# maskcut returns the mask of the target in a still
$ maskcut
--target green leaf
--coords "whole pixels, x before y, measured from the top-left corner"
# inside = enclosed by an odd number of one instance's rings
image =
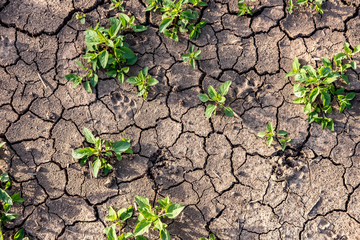
[[[298,72],[300,68],[300,64],[298,59],[299,58],[295,57],[292,65],[293,71],[294,72]]]
[[[297,98],[293,100],[293,103],[298,104],[303,104],[305,102],[304,98],[299,97],[301,98]]]
[[[148,219],[145,219],[141,221],[136,225],[134,232],[134,236],[144,235],[142,234],[147,233],[152,223],[153,222],[146,220]]]
[[[329,67],[331,68],[332,64],[330,60],[327,58],[322,58],[322,62],[324,66]]]
[[[209,104],[206,109],[206,110],[205,114],[207,118],[211,118],[211,115],[215,112],[217,107],[216,106],[216,105]]]
[[[137,77],[130,77],[125,81],[131,84],[136,86],[138,83],[139,82]]]
[[[95,138],[91,132],[88,128],[84,127],[84,134],[87,142],[90,143],[95,144],[96,139]]]
[[[105,50],[104,50],[101,52],[100,53],[98,57],[99,57],[100,65],[103,67],[101,68],[106,68],[108,62],[109,56],[109,52]]]
[[[0,148],[2,148],[6,143],[5,142],[1,142],[0,144]]]
[[[159,32],[164,32],[165,29],[172,23],[173,19],[174,18],[164,18],[161,23],[159,27]]]
[[[128,219],[132,217],[133,213],[133,208],[131,205],[128,209],[120,214],[120,218],[122,221],[126,221]]]
[[[168,240],[172,239],[170,237],[170,235],[167,229],[163,229],[162,231],[161,229],[159,233],[161,240]]]
[[[312,104],[316,99],[318,95],[320,92],[319,88],[314,88],[311,92],[309,96],[309,99]]]
[[[101,43],[101,41],[96,31],[95,30],[91,30],[89,29],[85,31],[85,41],[87,45],[96,45]]]
[[[19,193],[16,193],[12,195],[11,198],[14,204],[15,203],[20,203],[24,202],[24,199],[20,197]]]
[[[268,122],[267,127],[267,131],[271,133],[271,132],[275,131],[274,130],[273,126],[271,122]]]
[[[7,173],[4,173],[0,175],[0,180],[1,182],[5,182],[9,181],[9,177]]]
[[[270,146],[272,145],[273,141],[273,137],[268,137],[266,143],[267,141],[267,145]]]
[[[334,60],[337,62],[341,61],[342,59],[346,59],[347,58],[346,54],[342,53],[337,53],[339,54],[335,55]]]
[[[95,74],[90,78],[90,83],[92,87],[95,87],[97,85],[98,81],[98,76],[99,75]]]
[[[184,208],[184,206],[179,204],[172,204],[168,206],[165,212],[167,213],[165,214],[168,218],[172,219],[179,215]]]
[[[233,117],[234,115],[233,110],[229,107],[225,107],[224,110],[225,114],[230,117]]]
[[[117,240],[117,236],[115,228],[116,227],[114,223],[110,228],[107,234],[108,234],[107,239],[108,240]]]
[[[262,138],[266,136],[266,132],[258,132],[257,136]]]
[[[106,219],[105,217],[105,221],[116,221],[118,218],[115,210],[110,206],[109,205],[108,212],[109,210],[109,215]]]
[[[346,99],[349,100],[351,100],[355,98],[356,94],[355,92],[350,92],[352,93],[348,93],[346,96]]]
[[[283,130],[279,130],[278,135],[278,136],[282,136],[286,137],[288,134],[289,133]]]
[[[150,206],[149,199],[145,197],[137,196],[135,196],[135,200],[141,209],[142,208],[146,208],[150,209],[151,208]]]
[[[310,102],[306,103],[308,104],[305,104],[304,110],[305,114],[307,114],[311,113],[312,109],[312,106]]]
[[[13,202],[11,198],[4,190],[0,188],[0,201],[4,202],[4,203],[9,205],[13,205]]]
[[[118,141],[114,143],[113,147],[113,151],[118,154],[120,154],[124,152],[128,149],[129,149],[131,145],[130,142],[122,141]]]
[[[210,234],[209,236],[209,240],[216,240],[216,238],[214,234]]]
[[[92,93],[92,88],[91,90],[90,82],[89,81],[85,81],[83,84],[86,91],[90,93]]]
[[[98,157],[94,162],[92,166],[93,168],[93,175],[96,179],[97,178],[99,170],[101,166],[101,161]]]
[[[19,230],[14,236],[14,240],[23,240],[24,236],[25,236],[25,232],[23,228]]]
[[[154,78],[150,78],[148,81],[148,86],[153,86],[159,83],[159,81],[158,80]]]
[[[121,21],[119,19],[115,18],[109,18],[109,23],[110,21],[111,27],[109,28],[109,32],[108,32],[110,36],[110,38],[113,38],[114,35],[115,37],[120,29],[121,25]]]
[[[232,82],[231,81],[227,81],[225,82],[220,86],[219,91],[222,96],[225,96],[228,92],[230,86]]]
[[[133,31],[136,32],[142,32],[148,29],[146,28],[148,27],[141,25],[136,25],[132,27]]]
[[[353,53],[354,54],[360,52],[360,45],[359,45],[355,47]]]
[[[65,79],[67,79],[69,81],[79,81],[77,80],[81,79],[78,75],[71,73],[73,74],[69,74],[65,75]]]
[[[355,61],[351,61],[350,63],[351,67],[355,70],[357,67],[357,65]]]
[[[190,59],[189,62],[192,68],[195,69],[196,67],[195,60],[194,59]]]
[[[143,236],[136,236],[136,240],[147,240],[147,238]]]
[[[217,100],[217,93],[215,89],[211,86],[210,87],[209,85],[208,90],[209,97],[215,101]]]
[[[344,45],[344,49],[346,53],[351,54],[352,52],[350,48],[350,44],[347,42],[345,42]]]
[[[203,102],[206,102],[210,100],[210,99],[207,94],[200,94],[198,95],[199,99]]]

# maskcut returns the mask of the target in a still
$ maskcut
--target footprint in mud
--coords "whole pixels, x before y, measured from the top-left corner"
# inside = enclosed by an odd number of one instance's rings
[[[136,103],[133,99],[129,99],[129,97],[123,95],[119,92],[113,92],[110,94],[111,106],[118,119],[132,119],[134,116],[136,112]]]

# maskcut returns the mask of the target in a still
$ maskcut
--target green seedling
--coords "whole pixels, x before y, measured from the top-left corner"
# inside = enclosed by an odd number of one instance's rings
[[[138,91],[137,95],[139,96],[143,96],[144,99],[148,98],[147,97],[150,86],[153,86],[159,83],[159,82],[157,79],[153,78],[149,75],[148,74],[148,67],[146,67],[140,71],[137,78],[136,76],[128,78],[126,81],[131,84],[138,87]]]
[[[200,53],[201,55],[201,50],[194,51],[194,45],[191,45],[189,49],[189,53],[188,54],[184,54],[181,56],[184,62],[189,62],[193,69],[194,68],[195,70],[196,66],[195,61],[200,59],[201,58]]]
[[[3,208],[0,212],[0,240],[4,240],[3,235],[1,227],[2,223],[11,221],[18,217],[18,214],[10,213],[10,210],[14,203],[20,203],[24,202],[23,198],[20,197],[19,193],[16,193],[10,196],[6,191],[11,185],[11,182],[9,177],[7,173],[4,173],[0,175],[0,186],[1,184],[0,191],[0,201],[2,204]],[[3,144],[3,142],[1,146],[5,145]]]
[[[226,99],[225,97],[228,92],[230,86],[232,82],[230,81],[226,81],[221,85],[219,89],[218,88],[219,93],[217,93],[213,86],[209,86],[208,89],[208,95],[206,94],[201,94],[197,95],[202,102],[206,102],[210,101],[215,102],[215,105],[211,104],[208,105],[206,109],[206,113],[205,114],[207,118],[211,118],[212,114],[216,114],[216,111],[218,107],[220,108],[224,108],[224,111],[226,115],[230,117],[234,116],[233,110],[229,107],[224,107],[224,102],[225,104]]]
[[[117,8],[120,9],[118,10],[122,12],[124,11],[124,7],[122,6],[123,2],[123,0],[111,0],[112,5],[110,6],[109,10],[112,10]]]
[[[216,236],[214,234],[210,234],[208,238],[202,237],[201,236],[200,240],[216,240]]]
[[[292,141],[292,139],[288,138],[288,132],[287,132],[283,130],[279,130],[277,133],[273,127],[271,122],[269,122],[267,126],[267,131],[265,132],[259,132],[257,135],[258,137],[262,137],[260,138],[266,137],[266,141],[268,146],[270,147],[273,143],[275,138],[278,141],[281,146],[283,151],[285,150],[287,143],[291,143]]]
[[[288,4],[289,6],[287,9],[290,15],[291,13],[292,15],[293,9],[297,9],[299,8],[297,5],[303,6],[309,7],[312,9],[314,9],[321,14],[323,14],[322,5],[325,1],[326,0],[295,0],[294,1],[296,1],[296,5],[295,6],[293,1],[293,0],[290,0],[289,0]]]
[[[76,19],[79,20],[81,24],[85,24],[86,18],[86,14],[81,12],[79,13],[78,11],[76,14]]]
[[[206,25],[206,21],[202,21],[196,24],[195,23],[199,16],[199,12],[189,8],[196,6],[207,6],[207,3],[200,0],[180,0],[176,2],[171,0],[167,0],[163,1],[159,0],[146,0],[150,4],[146,7],[145,11],[155,11],[159,9],[163,13],[162,18],[162,22],[160,23],[159,30],[162,33],[167,37],[171,38],[176,42],[179,40],[178,35],[179,32],[184,33],[188,32],[190,29],[190,39],[194,39],[198,38],[201,32],[201,28]]]
[[[100,69],[105,69],[107,70],[106,74],[111,77],[118,78],[120,83],[124,83],[125,75],[129,70],[129,67],[124,65],[134,65],[138,59],[134,52],[130,49],[128,44],[124,42],[124,36],[120,34],[123,31],[130,29],[136,32],[141,32],[147,29],[145,26],[138,25],[134,25],[135,17],[130,17],[121,12],[119,18],[110,18],[109,20],[111,25],[110,28],[99,27],[99,22],[94,29],[92,28],[86,30],[85,33],[86,53],[83,57],[91,67],[85,67],[77,60],[77,64],[84,69],[88,73],[84,76],[79,76],[73,73],[65,76],[66,79],[74,82],[74,88],[82,82],[84,87],[88,92],[92,92],[91,88],[96,86],[98,82],[98,77],[95,73]]]
[[[6,143],[5,142],[1,142],[0,144],[0,148],[2,148]]]
[[[177,204],[172,203],[168,197],[159,200],[159,204],[152,208],[149,202],[149,199],[144,197],[139,196],[135,196],[135,200],[138,206],[139,213],[137,219],[136,226],[133,233],[122,233],[122,227],[127,219],[131,218],[133,214],[133,209],[131,205],[128,209],[125,208],[121,209],[117,212],[111,207],[109,207],[109,216],[104,220],[109,221],[116,221],[112,226],[105,229],[103,233],[107,235],[107,240],[114,239],[121,240],[125,239],[148,240],[143,235],[148,232],[151,226],[153,225],[153,230],[158,230],[159,232],[160,239],[165,240],[170,240],[170,235],[167,229],[166,230],[167,225],[160,220],[164,218],[174,219],[181,213],[184,208],[184,206]],[[116,229],[118,225],[120,237],[116,235],[118,234]]]
[[[356,46],[352,51],[349,44],[345,42],[344,47],[344,51],[335,55],[333,59],[334,63],[334,68],[331,61],[327,58],[322,58],[322,64],[315,70],[311,65],[305,65],[302,68],[296,56],[293,62],[292,69],[285,77],[295,76],[295,81],[299,83],[294,84],[294,93],[297,98],[292,101],[295,103],[300,104],[304,104],[304,111],[308,116],[308,122],[310,123],[315,122],[321,124],[323,129],[327,128],[332,131],[334,131],[334,124],[333,119],[327,117],[327,114],[332,113],[332,108],[331,104],[334,100],[338,102],[340,106],[339,111],[341,114],[346,108],[350,108],[353,106],[350,102],[355,96],[354,92],[346,93],[344,88],[338,88],[333,84],[337,81],[341,79],[347,84],[349,84],[348,76],[344,73],[350,68],[356,69],[356,63],[352,58],[354,54],[360,52],[360,45]]]
[[[29,238],[27,237],[25,237],[25,233],[24,229],[20,229],[14,236],[14,240],[29,240]]]
[[[104,169],[104,173],[108,174],[113,167],[109,162],[110,158],[115,156],[118,161],[122,160],[122,153],[132,154],[133,152],[130,147],[130,139],[126,139],[124,138],[120,141],[115,142],[102,140],[99,137],[95,138],[89,129],[84,128],[84,134],[87,142],[94,145],[94,147],[80,148],[73,151],[72,156],[76,159],[80,159],[80,164],[85,165],[88,161],[92,161],[92,172],[94,177],[97,178],[100,169]]]
[[[240,16],[247,15],[245,14],[253,15],[252,8],[246,4],[245,0],[238,0],[238,5],[239,13],[236,15]],[[252,0],[250,1],[254,2],[257,0]]]

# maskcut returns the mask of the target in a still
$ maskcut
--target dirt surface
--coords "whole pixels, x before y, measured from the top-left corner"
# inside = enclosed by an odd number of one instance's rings
[[[95,92],[90,94],[80,87],[73,89],[63,76],[78,69],[74,61],[84,53],[84,30],[117,13],[108,11],[110,5],[102,0],[0,0],[0,138],[8,143],[1,153],[0,170],[9,173],[13,181],[11,192],[21,192],[25,202],[12,208],[21,216],[12,223],[4,225],[8,235],[23,226],[30,239],[96,240],[105,239],[102,232],[107,223],[104,219],[110,205],[117,208],[133,205],[135,195],[145,196],[153,201],[167,195],[175,202],[186,205],[182,216],[169,223],[169,230],[174,239],[198,239],[212,232],[220,239],[317,239],[360,239],[360,103],[355,99],[354,107],[343,114],[334,113],[335,132],[324,130],[318,125],[308,125],[303,106],[292,104],[292,81],[283,77],[291,68],[292,59],[296,56],[304,63],[315,65],[315,58],[330,57],[342,50],[343,43],[348,40],[353,46],[360,44],[360,0],[329,0],[324,5],[324,15],[301,8],[288,16],[285,0],[257,0],[254,17],[237,17],[236,1],[212,1],[200,12],[201,19],[208,22],[198,40],[191,42],[203,52],[196,70],[183,63],[180,56],[187,51],[190,42],[183,37],[178,44],[158,33],[159,13],[144,14],[145,1],[132,0],[126,1],[126,9],[135,15],[139,22],[149,27],[146,32],[126,35],[128,42],[140,59],[128,75],[136,75],[141,68],[148,66],[151,74],[160,81],[145,101],[136,96],[136,90],[127,83],[121,84],[103,74]],[[91,177],[88,166],[81,166],[70,154],[84,143],[83,126],[102,138],[116,140],[125,135],[132,140],[133,155],[124,156],[123,161],[115,164],[114,171],[97,179]],[[196,96],[211,84],[217,87],[226,80],[233,80],[227,102],[240,118],[229,118],[220,113],[208,120],[204,114],[205,106]],[[257,132],[264,129],[268,121],[292,134],[293,144],[283,153],[279,146],[267,147],[264,140],[256,137]],[[350,83],[348,88],[360,94],[360,71],[349,71]],[[81,25],[75,18],[75,13],[80,11],[87,13],[87,24]],[[38,75],[42,76],[46,89]],[[154,234],[150,239],[158,239]]]

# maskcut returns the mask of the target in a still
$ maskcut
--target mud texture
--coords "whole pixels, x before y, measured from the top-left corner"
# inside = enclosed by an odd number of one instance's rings
[[[9,173],[13,181],[11,192],[21,192],[25,202],[12,208],[20,215],[15,221],[4,226],[5,234],[10,235],[22,226],[30,239],[97,240],[105,238],[101,231],[110,223],[104,221],[109,206],[120,208],[133,204],[135,195],[147,196],[152,201],[168,195],[174,202],[186,205],[182,216],[169,223],[169,231],[174,239],[192,240],[213,233],[220,239],[272,239],[360,239],[360,102],[353,100],[353,108],[341,114],[334,112],[335,132],[324,130],[318,125],[308,125],[302,106],[293,104],[292,86],[294,82],[283,77],[291,68],[292,59],[296,56],[304,63],[315,65],[320,57],[331,57],[342,49],[345,40],[354,45],[360,44],[360,2],[356,0],[330,0],[325,3],[323,16],[302,7],[289,16],[286,10],[287,0],[257,0],[254,17],[237,17],[237,1],[211,0],[199,16],[208,22],[198,40],[190,42],[181,36],[178,44],[158,33],[159,13],[144,13],[145,0],[126,0],[126,9],[148,28],[147,32],[126,34],[127,41],[140,59],[131,69],[129,75],[136,75],[141,68],[148,66],[151,74],[160,81],[145,101],[136,96],[136,90],[127,83],[121,84],[103,74],[93,94],[89,94],[82,88],[73,89],[71,84],[63,76],[78,69],[74,61],[84,53],[84,29],[95,26],[98,20],[106,24],[106,17],[116,15],[115,11],[109,11],[109,2],[101,0],[0,0],[0,138],[8,144],[1,151],[1,171]],[[88,128],[102,138],[115,140],[124,135],[132,140],[133,155],[124,156],[109,175],[95,179],[91,177],[88,166],[82,166],[71,157],[71,152],[84,144],[83,127]],[[208,120],[204,114],[205,106],[196,96],[210,85],[217,87],[227,80],[233,80],[227,102],[240,118],[229,118],[220,113]],[[283,153],[278,145],[268,148],[264,140],[257,137],[257,132],[264,129],[268,121],[292,134],[293,144]],[[187,51],[191,43],[203,52],[196,70],[183,63],[180,56]],[[360,95],[360,71],[349,71],[350,84],[348,88]],[[81,25],[75,18],[75,13],[81,11],[86,13],[86,25]],[[158,239],[154,233],[148,239]]]

